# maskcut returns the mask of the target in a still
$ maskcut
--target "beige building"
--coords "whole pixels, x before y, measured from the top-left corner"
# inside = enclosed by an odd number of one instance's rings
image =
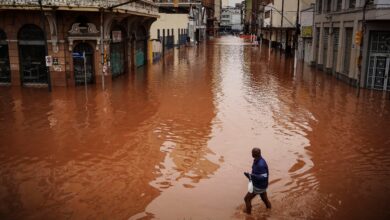
[[[261,14],[262,20],[260,23],[261,28],[260,33],[265,41],[270,43],[274,47],[279,48],[288,53],[292,53],[292,50],[296,47],[294,41],[294,37],[296,33],[296,29],[297,21],[299,24],[299,18],[297,18],[297,10],[299,11],[302,9],[308,8],[312,2],[312,0],[274,0],[273,2],[269,2],[264,8],[264,13]]]
[[[179,46],[185,44],[187,40],[189,24],[189,13],[159,13],[159,19],[152,24],[150,31],[150,38],[153,44],[152,59],[154,61],[158,61],[164,53],[171,49],[175,46]]]
[[[312,62],[320,68],[353,85],[359,85],[363,87],[380,90],[390,90],[389,76],[390,62],[390,27],[388,24],[390,20],[390,2],[387,0],[375,0],[371,1],[361,0],[317,0],[314,26],[313,41],[313,55],[311,58]],[[363,24],[366,24],[363,32]]]

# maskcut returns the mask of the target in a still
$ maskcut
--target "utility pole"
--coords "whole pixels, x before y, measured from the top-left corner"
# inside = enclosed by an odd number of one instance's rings
[[[45,50],[45,59],[47,55],[48,57],[48,53],[47,40],[46,31],[45,18],[42,4],[42,0],[38,0],[39,5],[40,7],[41,17],[40,17],[43,30],[44,34]],[[46,76],[47,74],[48,88],[49,92],[51,92],[51,79],[50,74],[49,67],[46,66],[46,64],[45,64]]]
[[[103,70],[107,67],[105,67],[104,50],[104,36],[103,31],[104,14],[104,10],[105,9],[101,8],[100,13],[100,38],[101,38],[100,40],[101,56],[102,76],[101,75],[102,81],[102,87],[103,91],[105,89],[105,85],[104,72],[108,70]]]
[[[360,91],[361,75],[362,68],[361,67],[362,63],[363,49],[364,36],[366,27],[366,11],[368,4],[372,2],[372,0],[365,0],[363,7],[363,10],[362,27],[360,43],[360,48],[359,52],[358,65],[359,70],[358,74],[357,85],[357,97],[361,96],[360,95]]]
[[[300,10],[300,0],[297,0],[297,5],[296,20],[296,24],[295,37],[294,42],[295,56],[297,56],[298,48],[298,40],[300,32],[299,16]]]

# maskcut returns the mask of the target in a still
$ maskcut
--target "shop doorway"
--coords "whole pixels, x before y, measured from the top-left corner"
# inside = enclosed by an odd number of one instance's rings
[[[76,85],[83,85],[86,83],[90,84],[94,83],[94,78],[93,57],[94,59],[93,48],[87,43],[80,43],[75,46],[75,47],[73,51],[73,60],[74,76]],[[85,52],[85,57],[84,55]],[[85,65],[84,63],[85,60]]]
[[[10,64],[9,59],[8,46],[7,39],[6,35],[4,31],[0,29],[0,83],[9,83],[11,82],[10,71]]]
[[[29,24],[22,27],[19,32],[18,36],[19,50],[20,68],[21,80],[22,84],[31,83],[43,83],[47,84],[48,80],[48,75],[47,70],[45,64],[45,48],[44,33],[39,27]]]

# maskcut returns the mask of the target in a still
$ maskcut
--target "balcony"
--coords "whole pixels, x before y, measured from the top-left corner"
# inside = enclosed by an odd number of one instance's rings
[[[178,0],[178,7],[190,7],[192,5],[199,5],[201,4],[201,0]],[[174,0],[156,0],[156,4],[160,7],[174,7]]]
[[[108,9],[113,6],[122,3],[126,2],[126,0],[42,0],[42,4],[45,9],[49,8],[53,8],[57,10],[64,10],[87,11],[98,11],[101,9]],[[113,11],[120,13],[126,13],[133,14],[131,13],[142,14],[147,15],[158,16],[158,6],[151,0],[138,0],[138,1],[117,7]],[[13,9],[30,10],[34,10],[39,9],[38,0],[0,0],[0,9]]]

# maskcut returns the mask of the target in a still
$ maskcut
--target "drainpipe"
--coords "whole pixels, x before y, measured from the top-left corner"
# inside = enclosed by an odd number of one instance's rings
[[[104,36],[103,32],[104,32],[103,26],[104,18],[104,10],[102,7],[100,10],[100,39],[101,37],[100,41],[101,57],[102,75],[101,77],[102,79],[102,88],[104,91],[105,87],[104,70],[104,64],[105,66],[104,57]]]
[[[46,31],[45,20],[44,13],[42,5],[42,0],[38,0],[39,5],[40,7],[41,17],[41,21],[44,34],[45,50],[45,56],[48,56],[48,52],[47,41]],[[51,84],[51,79],[50,74],[49,67],[46,66],[46,63],[45,66],[47,76],[48,84],[48,89],[50,93],[52,91]]]
[[[366,26],[366,11],[368,4],[372,1],[370,0],[365,0],[363,7],[363,11],[362,26],[361,36],[360,43],[360,48],[358,62],[358,67],[359,69],[357,83],[357,97],[361,96],[360,95],[360,91],[361,75],[361,71],[362,71],[361,67],[363,52],[363,47],[364,37]]]

